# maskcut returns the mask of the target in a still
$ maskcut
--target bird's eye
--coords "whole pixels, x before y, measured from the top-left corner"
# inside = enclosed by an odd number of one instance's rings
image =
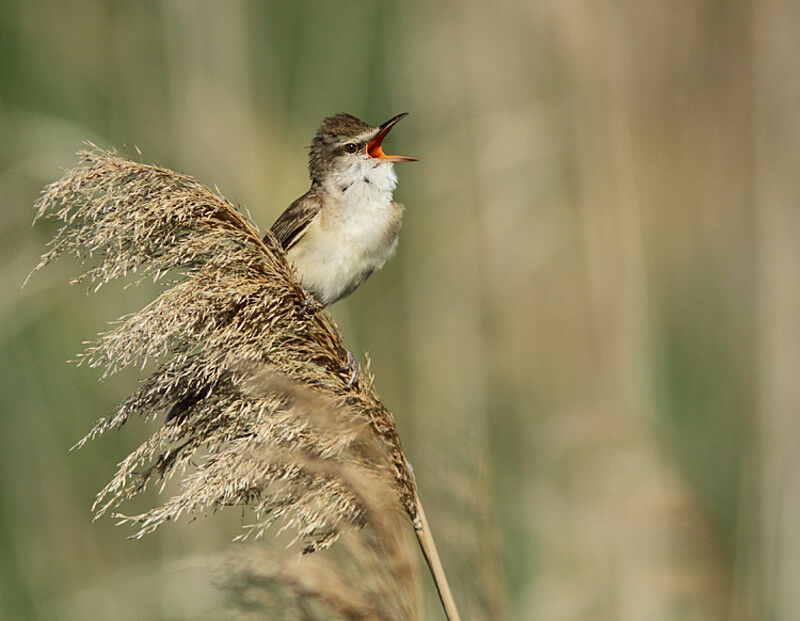
[[[354,143],[349,143],[345,145],[345,148],[346,152],[351,154],[356,152],[358,149],[358,145]]]

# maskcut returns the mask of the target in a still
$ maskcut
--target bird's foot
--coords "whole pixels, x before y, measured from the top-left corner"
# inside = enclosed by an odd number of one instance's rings
[[[349,378],[346,387],[349,389],[354,387],[358,388],[358,386],[360,375],[360,370],[353,354],[347,349],[347,362],[345,366],[340,369],[340,373],[345,371],[349,372]]]
[[[319,304],[316,299],[312,294],[306,292],[306,294],[302,304],[302,311],[307,314],[312,314],[316,313],[319,308]]]

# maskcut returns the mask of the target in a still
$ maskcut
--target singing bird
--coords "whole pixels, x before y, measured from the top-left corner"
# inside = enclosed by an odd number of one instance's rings
[[[382,267],[395,251],[404,207],[391,199],[398,180],[393,166],[395,162],[417,161],[414,157],[384,154],[382,142],[395,124],[408,113],[397,115],[378,127],[372,126],[349,114],[341,113],[324,120],[310,146],[309,159],[310,189],[287,208],[274,223],[271,230],[297,271],[307,295],[305,307],[313,311],[317,304],[325,307],[352,293],[373,271]],[[173,421],[198,402],[203,391],[194,389],[178,401],[167,414],[166,423]],[[350,373],[348,386],[355,385],[360,375],[353,354],[348,350],[346,371]]]
[[[418,161],[414,157],[384,154],[382,142],[395,124],[408,113],[399,114],[378,127],[374,127],[349,114],[341,113],[324,120],[310,146],[309,161],[310,189],[287,208],[270,228],[301,278],[302,285],[314,302],[325,307],[349,295],[392,256],[396,248],[404,207],[391,199],[398,180],[393,165],[397,162]]]

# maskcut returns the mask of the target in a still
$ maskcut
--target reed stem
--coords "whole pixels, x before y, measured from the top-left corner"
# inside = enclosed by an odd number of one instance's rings
[[[426,516],[418,495],[415,499],[417,511],[417,521],[414,525],[415,533],[422,552],[431,574],[446,615],[449,621],[460,621],[460,617],[447,580]]]

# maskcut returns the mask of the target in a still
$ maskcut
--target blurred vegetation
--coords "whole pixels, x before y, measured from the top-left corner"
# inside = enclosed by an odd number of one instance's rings
[[[151,300],[153,288],[110,288],[97,298],[64,284],[76,268],[65,260],[20,288],[54,230],[45,224],[31,228],[32,205],[42,187],[72,165],[83,140],[143,152],[143,158],[193,175],[246,206],[263,229],[306,188],[305,149],[323,116],[345,110],[376,124],[403,110],[413,113],[392,133],[392,145],[425,161],[400,168],[397,198],[408,207],[398,255],[354,295],[332,309],[352,349],[369,350],[379,392],[395,415],[464,618],[625,619],[792,619],[800,609],[800,380],[800,228],[798,220],[800,9],[788,0],[584,3],[268,2],[61,2],[5,0],[0,6],[0,287],[0,370],[0,617],[12,619],[211,619],[220,601],[191,565],[195,555],[224,549],[237,531],[238,515],[225,515],[167,527],[137,542],[107,519],[92,524],[88,507],[121,458],[146,433],[140,422],[72,454],[67,451],[92,423],[132,390],[136,375],[129,372],[99,384],[93,371],[65,364],[104,323]]]

